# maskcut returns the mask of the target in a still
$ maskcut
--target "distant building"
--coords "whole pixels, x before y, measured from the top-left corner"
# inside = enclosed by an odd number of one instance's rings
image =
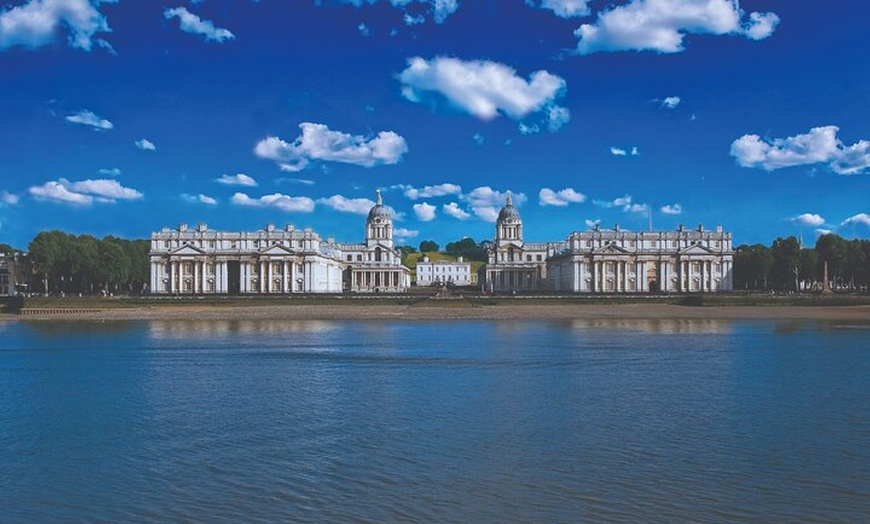
[[[366,292],[399,292],[410,286],[410,270],[402,265],[400,255],[393,246],[391,217],[378,192],[377,203],[369,213],[366,224],[366,242],[361,244],[339,244],[330,239],[324,240],[310,229],[297,230],[291,224],[280,230],[269,224],[262,230],[251,232],[222,232],[211,230],[203,223],[193,230],[182,224],[175,230],[165,229],[150,236],[151,294],[276,294]]]
[[[430,261],[428,257],[424,257],[422,261],[417,263],[416,268],[416,284],[419,286],[429,286],[435,284],[450,284],[458,286],[467,286],[476,284],[476,279],[471,271],[471,263],[465,262],[461,256],[457,261],[442,260],[436,261]]]
[[[524,243],[522,221],[509,196],[497,219],[495,239],[488,251],[488,263],[482,271],[482,289],[488,292],[549,291],[573,293],[641,293],[676,292],[681,293],[731,291],[733,287],[733,252],[731,235],[718,226],[713,232],[700,227],[695,231],[686,230],[681,226],[677,231],[643,232],[621,231],[617,225],[611,230],[603,230],[596,226],[595,230],[572,233],[565,241],[541,243]]]
[[[14,296],[19,293],[26,293],[30,291],[31,277],[31,266],[29,258],[26,253],[16,252],[14,253],[0,253],[0,296]]]

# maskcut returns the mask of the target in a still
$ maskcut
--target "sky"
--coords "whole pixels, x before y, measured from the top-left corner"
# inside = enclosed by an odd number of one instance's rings
[[[811,246],[817,236],[831,231],[848,238],[870,238],[870,40],[865,33],[870,7],[866,1],[720,0],[176,0],[0,0],[0,242],[22,249],[43,229],[135,239],[183,223],[225,231],[256,231],[267,224],[304,226],[342,242],[362,241],[366,214],[380,191],[393,212],[396,243],[416,246],[423,240],[492,239],[496,215],[509,192],[523,219],[525,241],[556,241],[596,226],[636,231],[723,226],[738,244],[771,243],[776,237],[795,235]]]

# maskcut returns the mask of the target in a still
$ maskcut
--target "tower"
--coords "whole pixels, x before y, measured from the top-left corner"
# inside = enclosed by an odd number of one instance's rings
[[[522,222],[521,218],[517,210],[513,205],[511,193],[508,193],[505,205],[500,211],[496,223],[496,235],[495,242],[496,246],[501,246],[506,244],[513,243],[522,245],[523,241]]]
[[[390,249],[393,249],[393,233],[391,213],[387,207],[383,205],[381,193],[377,190],[377,196],[376,205],[372,207],[368,214],[366,225],[366,244],[369,248],[378,246]]]

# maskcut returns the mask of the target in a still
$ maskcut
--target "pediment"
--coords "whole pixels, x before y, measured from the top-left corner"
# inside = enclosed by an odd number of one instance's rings
[[[201,249],[191,245],[183,245],[169,252],[171,256],[194,255],[204,255],[205,251]]]
[[[603,254],[601,255],[612,254],[616,255],[623,254],[629,254],[629,251],[613,244],[610,244],[596,250],[595,249],[595,254]]]
[[[712,251],[705,247],[700,245],[694,245],[680,251],[680,255],[708,255],[712,253]]]
[[[281,245],[274,245],[260,251],[259,254],[262,255],[285,255],[293,253],[291,250]]]

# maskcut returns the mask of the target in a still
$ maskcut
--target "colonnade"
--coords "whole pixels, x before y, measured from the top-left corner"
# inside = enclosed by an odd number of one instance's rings
[[[230,292],[229,260],[209,259],[180,258],[166,260],[162,263],[151,261],[151,292],[174,294],[225,294]],[[283,294],[298,292],[310,292],[316,287],[313,281],[313,261],[298,262],[294,259],[263,259],[257,260],[239,260],[238,293]],[[340,276],[339,283],[337,287],[340,291]]]
[[[407,287],[405,276],[401,270],[382,269],[374,269],[354,268],[351,273],[351,291],[371,291],[375,290],[388,291],[398,291]]]

